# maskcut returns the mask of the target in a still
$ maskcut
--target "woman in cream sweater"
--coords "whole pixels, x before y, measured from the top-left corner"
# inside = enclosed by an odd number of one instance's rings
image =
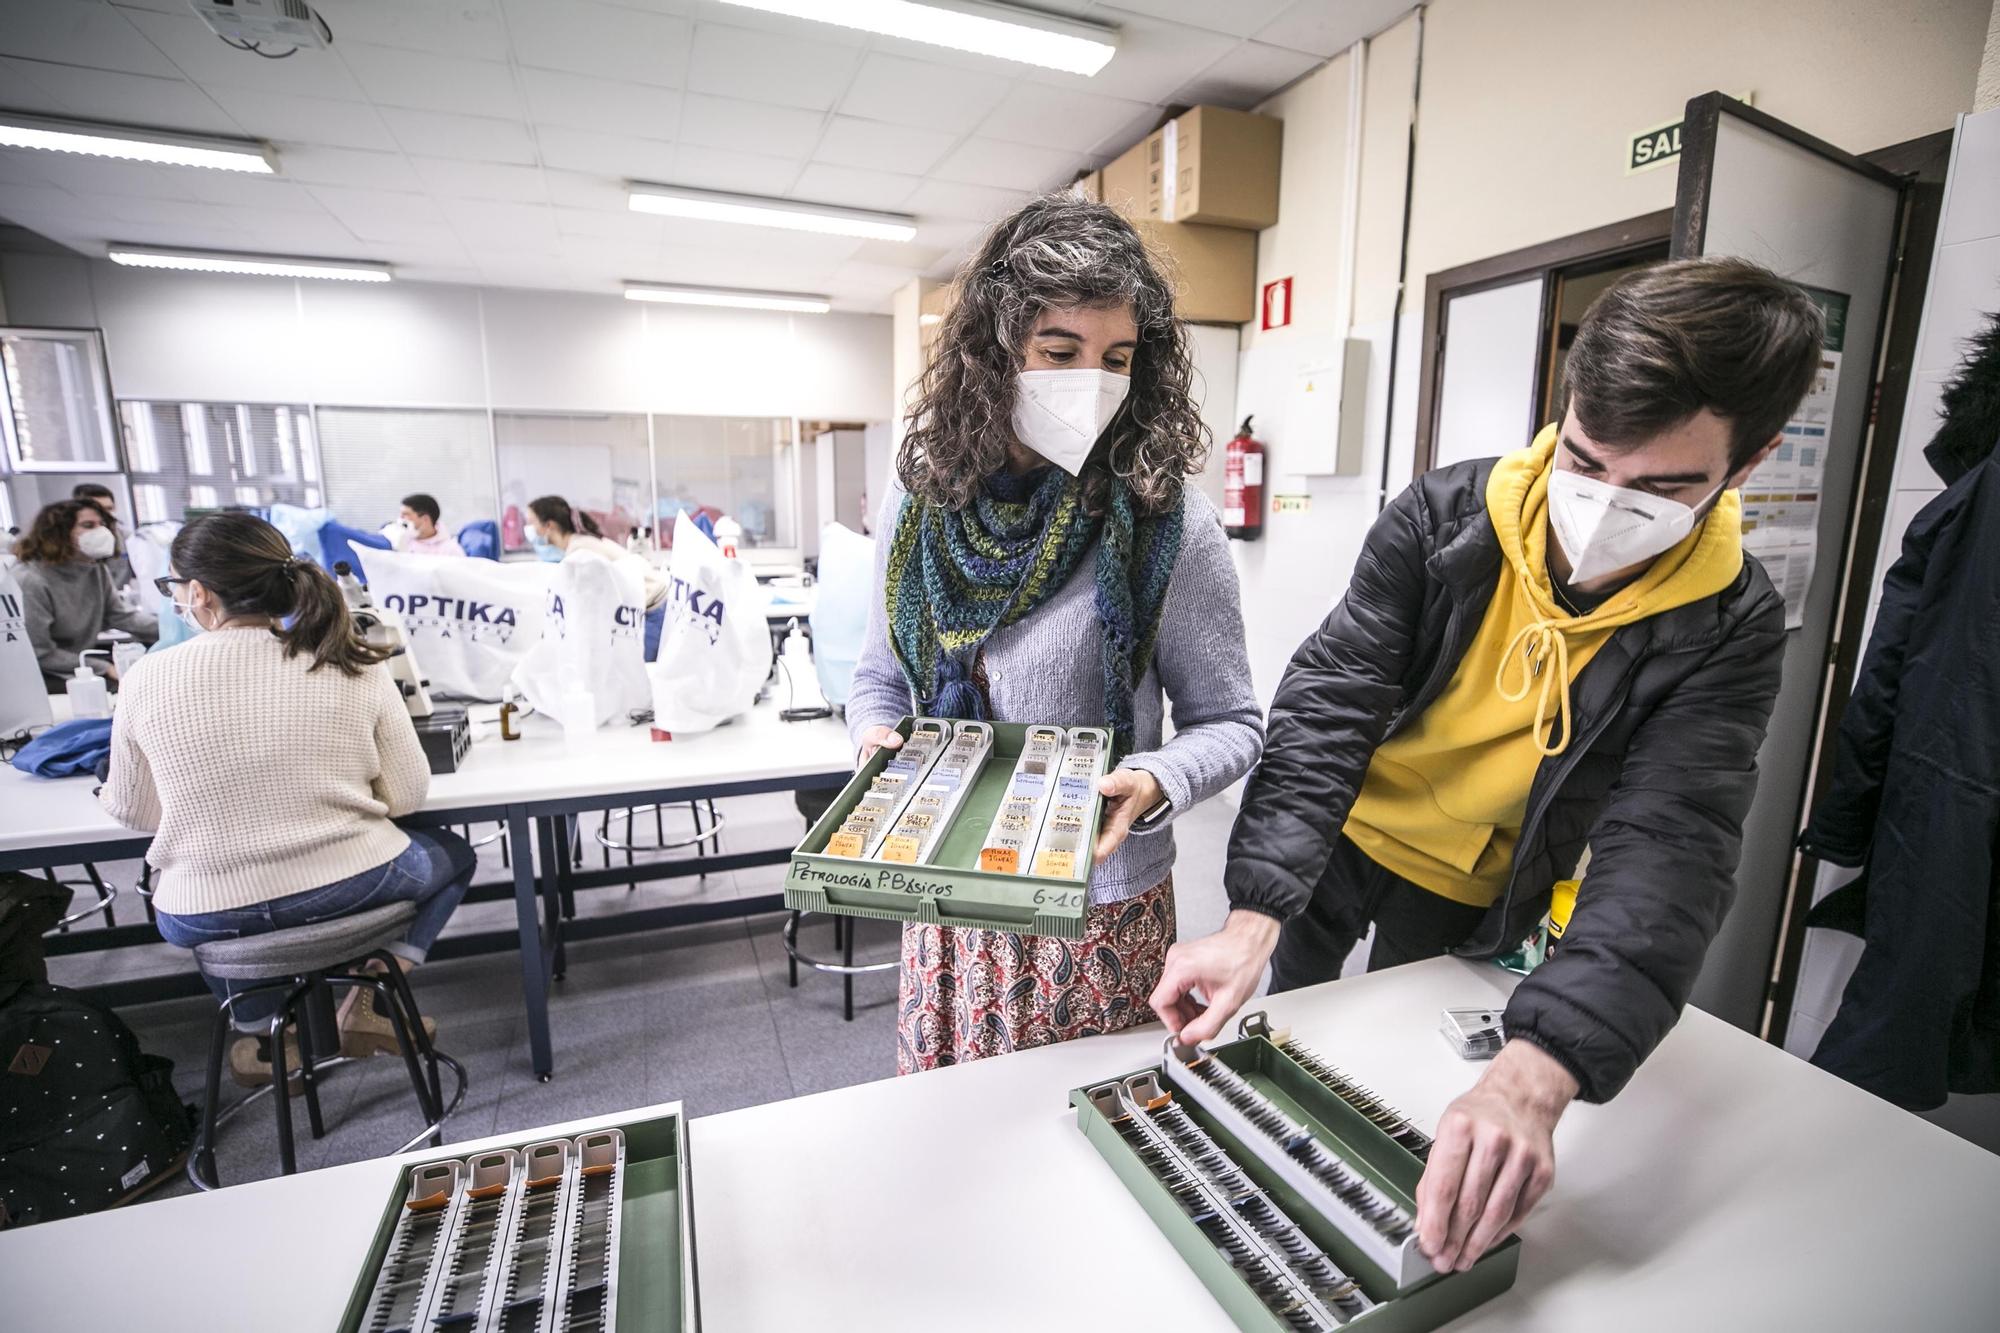
[[[444,830],[402,830],[391,821],[418,809],[427,794],[429,769],[400,695],[378,652],[361,641],[333,580],[315,564],[295,556],[277,528],[247,513],[228,512],[198,517],[171,544],[171,573],[156,582],[197,638],[135,666],[125,681],[113,728],[110,770],[100,800],[118,822],[155,835],[146,858],[157,873],[154,903],[162,936],[182,947],[304,925],[399,901],[415,902],[417,914],[404,939],[390,948],[407,970],[422,961],[469,885],[476,858],[466,841]],[[343,1053],[356,1056],[396,1048],[392,1027],[363,991],[351,991],[341,1013]],[[253,1087],[270,1079],[268,1039],[244,1038],[231,1051],[232,1076]],[[267,1029],[277,998],[266,994],[238,1003],[232,1019],[246,1030]],[[206,978],[219,999],[242,985]]]

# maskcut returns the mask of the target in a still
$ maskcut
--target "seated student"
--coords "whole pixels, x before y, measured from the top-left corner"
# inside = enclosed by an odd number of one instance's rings
[[[579,552],[595,553],[610,561],[635,560],[643,567],[646,609],[650,611],[665,604],[670,589],[664,572],[648,560],[634,555],[603,536],[596,522],[586,513],[573,509],[564,498],[551,495],[529,501],[530,522],[526,532],[538,556],[544,560],[557,561]]]
[[[104,562],[111,575],[114,589],[123,591],[135,580],[135,574],[125,549],[124,537],[117,519],[116,496],[106,485],[93,482],[82,482],[73,487],[71,498],[95,503],[104,513],[118,545],[117,551]]]
[[[413,529],[414,537],[408,549],[413,553],[441,556],[464,557],[465,553],[454,536],[438,527],[441,510],[437,500],[427,493],[415,493],[402,498],[400,518]]]
[[[156,638],[157,622],[152,614],[131,608],[118,598],[106,561],[116,554],[117,546],[109,515],[94,501],[73,499],[45,505],[13,550],[20,562],[14,570],[23,592],[23,617],[49,692],[61,693],[84,651],[91,648],[106,627],[122,630],[148,645]],[[107,658],[93,658],[90,665],[115,681],[118,674]]]
[[[154,901],[160,934],[183,947],[304,925],[400,901],[414,902],[418,911],[402,941],[389,946],[406,971],[422,961],[469,885],[477,861],[466,841],[443,829],[403,830],[390,821],[418,809],[427,794],[429,769],[400,695],[376,651],[359,638],[332,577],[293,551],[275,526],[245,512],[222,512],[192,519],[171,544],[172,573],[155,582],[197,637],[133,669],[114,720],[110,769],[100,800],[119,823],[155,834],[147,859],[158,873]],[[392,1025],[366,991],[354,990],[339,1010],[343,1055],[398,1049]],[[249,1087],[270,1079],[269,1041],[244,1039],[231,1050],[231,1075]],[[232,1016],[240,1028],[267,1027],[278,998],[261,994],[238,1004]],[[209,978],[218,999],[246,984]]]

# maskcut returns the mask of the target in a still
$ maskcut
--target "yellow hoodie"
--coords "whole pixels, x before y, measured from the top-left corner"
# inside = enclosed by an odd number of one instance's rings
[[[1543,757],[1561,753],[1570,740],[1569,686],[1618,627],[1718,593],[1734,581],[1742,565],[1740,498],[1731,490],[1689,536],[1658,558],[1644,574],[1585,615],[1571,616],[1555,598],[1546,560],[1548,478],[1552,468],[1558,428],[1550,424],[1527,449],[1500,458],[1490,476],[1485,499],[1506,562],[1481,625],[1447,687],[1420,716],[1376,750],[1344,832],[1376,863],[1418,886],[1467,905],[1488,906],[1499,896],[1509,873],[1531,783]]]

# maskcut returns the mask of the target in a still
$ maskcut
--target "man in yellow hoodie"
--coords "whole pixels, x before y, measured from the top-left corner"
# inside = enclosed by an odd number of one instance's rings
[[[1773,449],[1821,365],[1822,314],[1803,290],[1744,260],[1700,259],[1667,263],[1621,279],[1586,314],[1565,363],[1566,411],[1523,451],[1427,473],[1388,506],[1370,533],[1343,601],[1295,654],[1272,704],[1265,755],[1243,798],[1224,879],[1233,909],[1221,933],[1175,946],[1151,1003],[1184,1043],[1210,1039],[1254,991],[1268,959],[1275,991],[1331,979],[1372,923],[1371,969],[1446,953],[1490,958],[1517,945],[1588,851],[1589,866],[1558,952],[1517,987],[1505,1012],[1506,1044],[1477,1084],[1444,1112],[1417,1196],[1419,1245],[1440,1271],[1467,1267],[1524,1219],[1553,1182],[1552,1129],[1570,1100],[1611,1098],[1674,1024],[1729,904],[1759,749],[1779,685],[1783,605],[1762,568],[1742,551],[1738,486]]]

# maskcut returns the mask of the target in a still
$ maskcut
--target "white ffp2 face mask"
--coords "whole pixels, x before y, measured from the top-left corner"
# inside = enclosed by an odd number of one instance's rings
[[[1023,371],[1017,375],[1012,424],[1019,442],[1072,475],[1078,475],[1100,435],[1117,413],[1130,389],[1130,378],[1100,368]]]
[[[1551,471],[1548,489],[1549,523],[1571,566],[1571,583],[1583,584],[1659,556],[1683,540],[1698,522],[1709,499],[1720,493],[1720,486],[1696,507],[1559,469]]]
[[[95,527],[86,529],[76,537],[76,545],[81,553],[91,559],[105,559],[116,553],[116,536],[106,527]]]

